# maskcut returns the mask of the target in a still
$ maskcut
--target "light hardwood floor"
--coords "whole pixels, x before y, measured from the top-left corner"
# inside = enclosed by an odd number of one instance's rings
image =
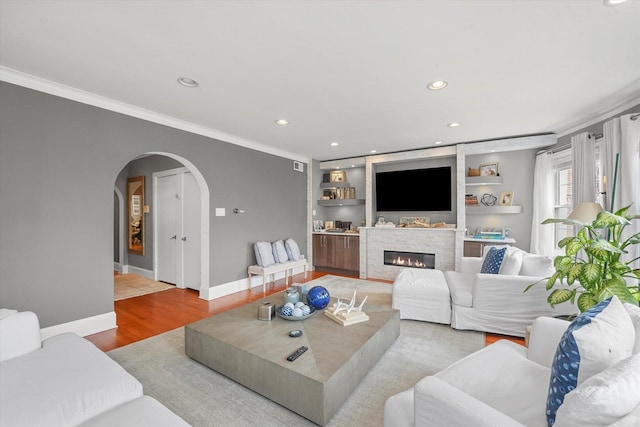
[[[187,289],[171,289],[159,292],[121,300],[114,302],[118,326],[117,328],[85,337],[105,352],[117,348],[163,333],[210,316],[245,304],[262,298],[285,289],[285,283],[283,279],[267,285],[266,293],[262,292],[261,286],[209,301],[202,300],[198,296],[198,292]],[[303,283],[323,276],[329,273],[310,271],[305,281],[303,273],[294,276],[293,282]],[[520,344],[525,344],[523,339],[490,334],[486,334],[486,344],[505,338],[510,339]],[[379,281],[386,283],[392,283],[388,281]]]

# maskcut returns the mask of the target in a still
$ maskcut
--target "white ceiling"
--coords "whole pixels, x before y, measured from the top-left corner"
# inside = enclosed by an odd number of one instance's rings
[[[0,0],[0,63],[3,79],[10,82],[23,73],[173,118],[228,141],[302,157],[323,160],[364,155],[375,149],[379,153],[430,147],[439,140],[447,144],[550,132],[562,134],[623,106],[640,105],[640,1],[633,0],[615,7],[606,7],[601,0],[535,1],[434,1],[120,1]],[[443,78],[450,85],[442,91],[427,91],[426,83]],[[182,87],[175,80],[182,75],[197,80],[201,85],[194,89]],[[282,117],[291,123],[283,127],[273,122]],[[463,124],[455,129],[446,127],[453,120]],[[339,142],[337,149],[328,145],[333,141]]]

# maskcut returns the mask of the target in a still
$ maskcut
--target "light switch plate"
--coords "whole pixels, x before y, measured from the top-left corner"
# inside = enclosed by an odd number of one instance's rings
[[[225,216],[226,214],[226,209],[224,208],[215,208],[215,215],[218,216]]]

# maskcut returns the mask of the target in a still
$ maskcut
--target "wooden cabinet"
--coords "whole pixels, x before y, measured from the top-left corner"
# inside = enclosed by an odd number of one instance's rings
[[[358,274],[359,270],[359,236],[319,234],[313,234],[313,263],[316,269],[330,271],[336,270]]]
[[[494,246],[498,245],[513,244],[510,242],[493,242],[489,241],[487,242],[475,241],[465,241],[464,246],[463,257],[482,257],[483,251],[486,246]],[[511,240],[514,242],[516,240]]]

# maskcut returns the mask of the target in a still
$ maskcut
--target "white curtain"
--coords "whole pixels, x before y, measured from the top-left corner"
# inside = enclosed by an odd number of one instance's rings
[[[616,206],[612,208],[611,204],[613,195],[614,175],[616,157],[621,151],[621,129],[620,118],[615,118],[603,124],[603,137],[600,144],[600,159],[603,178],[606,177],[606,185],[604,191],[606,192],[605,209],[610,211],[614,211],[620,208],[620,184],[617,185],[615,199]],[[618,173],[618,181],[620,175]]]
[[[573,180],[573,206],[577,207],[580,203],[595,202],[595,140],[591,140],[588,133],[585,132],[571,137]]]
[[[534,170],[533,203],[533,215],[532,219],[530,252],[547,256],[553,256],[555,247],[554,234],[554,226],[540,224],[546,219],[554,217],[554,177],[552,163],[552,157],[549,153],[545,152],[537,155]]]
[[[609,165],[604,165],[610,169],[604,169],[607,177],[607,183],[606,188],[608,209],[611,209],[611,199],[614,182],[614,174],[615,154],[620,152],[615,198],[613,211],[625,206],[632,205],[628,213],[640,213],[640,116],[632,115],[625,115],[606,122],[604,126],[603,144],[609,158]],[[633,220],[631,225],[625,231],[625,238],[640,231],[640,220]],[[628,260],[640,257],[640,249],[636,245],[623,258]],[[637,269],[640,263],[636,261],[634,265]]]

